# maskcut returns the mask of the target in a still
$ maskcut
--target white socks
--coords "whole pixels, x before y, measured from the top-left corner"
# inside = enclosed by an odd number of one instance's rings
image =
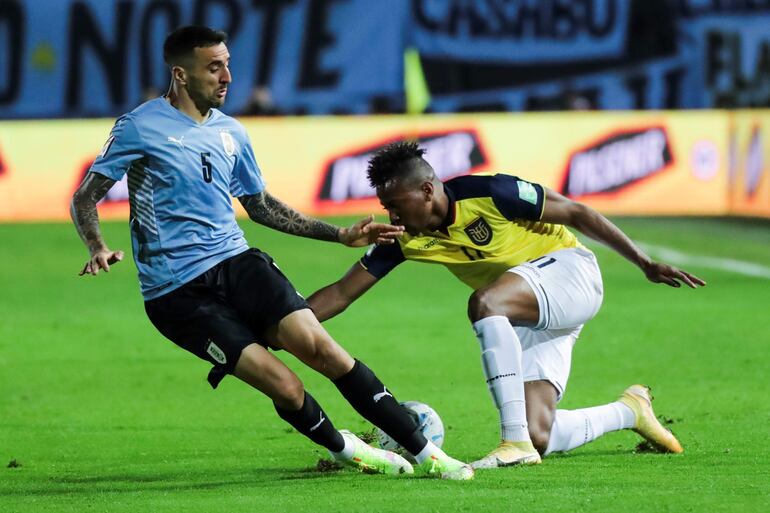
[[[511,441],[530,441],[527,425],[524,386],[522,372],[522,350],[520,340],[506,317],[502,316],[489,316],[473,323],[473,328],[481,346],[483,368],[493,400],[500,413],[501,433],[503,439]]]
[[[355,447],[353,442],[351,438],[343,434],[342,437],[344,441],[344,446],[342,450],[338,452],[329,451],[334,458],[339,461],[347,461],[353,458],[354,451]]]
[[[345,445],[342,450],[338,452],[328,451],[336,461],[348,461],[352,459],[355,451],[355,443],[352,436],[345,436],[343,433],[343,437]],[[427,459],[434,455],[440,458],[445,455],[442,450],[429,440],[425,447],[418,454],[414,455],[416,462],[420,464]]]
[[[502,439],[510,441],[529,441],[530,437],[528,433],[524,387],[522,372],[522,350],[520,340],[506,317],[502,316],[490,316],[473,323],[473,328],[481,346],[483,368],[493,400],[500,413],[501,433]],[[608,432],[634,427],[635,415],[629,407],[619,401],[604,405],[576,410],[557,410],[551,432],[548,446],[545,454],[567,451],[588,443]]]
[[[608,432],[634,427],[635,421],[635,415],[629,407],[620,402],[614,402],[605,405],[575,410],[556,410],[555,419],[551,430],[549,442],[545,454],[568,451],[594,440]]]
[[[435,444],[430,441],[428,441],[427,445],[417,454],[413,455],[417,463],[420,464],[427,459],[433,455],[442,456],[443,452]]]

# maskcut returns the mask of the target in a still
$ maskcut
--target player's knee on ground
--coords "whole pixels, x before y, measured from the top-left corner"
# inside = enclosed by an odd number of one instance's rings
[[[527,405],[527,420],[529,433],[533,444],[540,454],[544,454],[547,449],[549,443],[554,421],[556,408],[558,401],[558,392],[552,383],[542,380],[525,382],[525,390]]]
[[[529,427],[529,431],[530,437],[534,446],[541,455],[543,455],[547,449],[550,438],[550,427],[546,429],[542,426],[530,424]]]
[[[552,411],[548,411],[546,408],[538,409],[536,408],[534,412],[531,410],[528,411],[528,428],[531,440],[534,446],[542,456],[545,452],[549,444],[554,415]]]

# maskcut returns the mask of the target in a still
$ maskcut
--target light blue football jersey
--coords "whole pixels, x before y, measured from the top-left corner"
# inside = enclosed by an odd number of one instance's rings
[[[130,208],[130,228],[134,261],[137,267],[143,297],[148,300],[173,291],[222,261],[249,249],[243,234],[236,221],[231,198],[263,191],[265,186],[245,129],[239,122],[214,108],[205,123],[198,123],[168,103],[165,98],[157,98],[143,104],[117,120],[108,140],[90,170],[117,181],[127,173]]]

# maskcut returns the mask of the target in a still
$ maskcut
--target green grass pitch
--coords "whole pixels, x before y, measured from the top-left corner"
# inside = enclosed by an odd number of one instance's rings
[[[768,400],[770,280],[696,264],[687,269],[710,282],[704,290],[675,289],[648,283],[640,272],[609,250],[595,246],[604,274],[606,294],[603,310],[584,330],[575,350],[571,377],[562,408],[577,408],[610,402],[629,384],[640,382],[652,385],[657,412],[667,417],[686,450],[681,456],[634,452],[639,437],[630,432],[612,433],[569,454],[549,457],[539,467],[478,471],[476,481],[463,483],[364,475],[347,470],[319,472],[315,465],[325,454],[281,421],[265,397],[230,377],[214,392],[204,381],[208,366],[161,337],[145,318],[131,257],[104,276],[77,278],[86,255],[71,225],[15,224],[0,228],[0,511],[198,512],[225,511],[519,511],[523,512],[586,511],[769,511],[770,507],[770,404]],[[483,455],[498,442],[496,415],[482,377],[478,347],[464,314],[469,291],[440,266],[406,263],[326,327],[353,354],[369,364],[400,399],[425,401],[439,412],[447,427],[446,450],[467,461]],[[770,267],[770,225],[766,222],[707,219],[619,219],[617,223],[636,239],[692,255],[748,261]],[[340,276],[360,255],[362,251],[278,234],[243,221],[249,242],[271,253],[300,291],[308,294]],[[339,427],[361,432],[372,428],[352,411],[332,384],[283,354]],[[104,231],[110,246],[131,252],[126,223],[105,223]]]

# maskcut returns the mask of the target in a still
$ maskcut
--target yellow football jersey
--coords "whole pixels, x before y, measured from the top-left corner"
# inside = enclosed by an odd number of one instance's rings
[[[524,262],[539,258],[551,252],[566,248],[583,247],[574,235],[565,226],[540,222],[545,202],[545,193],[542,186],[508,175],[499,174],[462,176],[445,182],[444,187],[450,201],[447,217],[439,230],[417,236],[403,235],[396,244],[375,246],[360,260],[364,268],[377,278],[381,278],[401,262],[408,260],[442,264],[461,280],[472,288],[477,289],[492,282],[507,270]]]

